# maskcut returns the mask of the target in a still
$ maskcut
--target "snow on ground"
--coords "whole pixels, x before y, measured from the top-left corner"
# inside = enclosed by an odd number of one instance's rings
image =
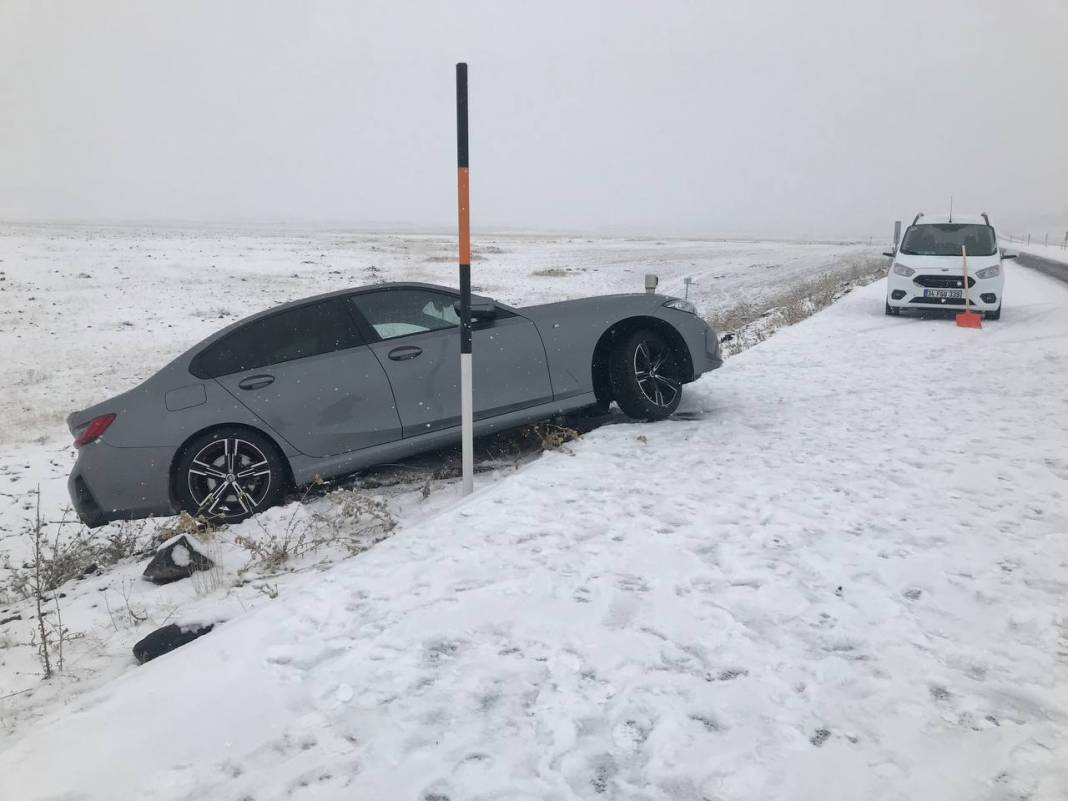
[[[39,483],[45,520],[58,520],[69,503],[65,481],[75,457],[65,422],[66,415],[133,387],[203,337],[245,315],[306,295],[382,281],[411,280],[455,285],[454,238],[447,235],[379,234],[344,231],[4,224],[0,228],[0,340],[5,356],[0,366],[0,504],[0,564],[6,552],[17,562],[26,557],[22,532],[33,513],[29,494]],[[527,305],[595,294],[641,290],[646,271],[660,274],[662,292],[683,295],[686,275],[695,278],[690,295],[708,316],[744,304],[755,308],[823,275],[847,277],[869,266],[877,249],[855,244],[562,237],[532,234],[495,234],[475,237],[474,281],[478,290],[511,304]]]
[[[260,230],[0,225],[0,337],[7,357],[0,365],[0,565],[0,747],[19,737],[24,724],[133,668],[129,647],[154,628],[175,621],[232,617],[286,591],[290,571],[313,571],[362,551],[395,529],[433,516],[453,498],[453,479],[441,477],[450,460],[437,453],[317,490],[315,496],[215,534],[212,546],[219,572],[161,589],[139,579],[146,557],[115,559],[114,553],[144,553],[174,532],[175,519],[118,523],[88,532],[71,519],[65,481],[75,457],[63,420],[67,413],[133,386],[203,336],[245,314],[315,292],[385,280],[454,281],[453,242],[449,236],[375,234],[317,230]],[[871,265],[873,249],[849,244],[586,238],[520,234],[476,237],[476,280],[482,291],[518,305],[641,288],[646,270],[660,273],[665,291],[683,293],[682,277],[694,276],[691,294],[709,315],[746,306],[751,314],[821,277],[847,278]],[[96,569],[58,588],[58,611],[50,607],[50,621],[61,617],[73,638],[64,644],[64,668],[53,682],[40,682],[30,604],[11,589],[27,575],[36,487],[40,486],[45,533],[49,544],[86,542],[109,549]],[[509,435],[478,442],[481,482],[505,478],[538,454],[537,441],[518,442]],[[583,428],[620,420],[619,414],[604,420],[570,423]],[[368,504],[383,511],[390,525],[383,525]],[[282,551],[293,555],[281,565],[271,556]]]
[[[955,327],[950,319],[887,318],[882,314],[884,285],[874,284],[736,357],[689,389],[684,411],[665,423],[608,425],[410,526],[363,555],[324,571],[292,576],[274,600],[217,626],[211,634],[56,709],[0,754],[0,799],[343,799],[775,799],[1062,799],[1068,796],[1068,628],[1063,605],[1068,548],[1068,321],[1068,287],[1010,264],[1011,305],[979,331]]]

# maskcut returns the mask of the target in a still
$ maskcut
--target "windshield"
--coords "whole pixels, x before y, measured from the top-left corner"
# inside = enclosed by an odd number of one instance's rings
[[[996,242],[993,227],[980,224],[951,224],[925,224],[910,226],[906,232],[901,245],[900,252],[907,255],[940,256],[959,256],[964,245],[968,255],[987,256],[996,254]]]

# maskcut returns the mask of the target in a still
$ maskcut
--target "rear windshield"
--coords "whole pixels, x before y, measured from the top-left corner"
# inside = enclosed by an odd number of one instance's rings
[[[983,224],[950,224],[923,224],[910,226],[905,234],[899,252],[908,255],[941,256],[959,256],[963,245],[968,255],[987,256],[996,254],[996,241],[993,228]]]

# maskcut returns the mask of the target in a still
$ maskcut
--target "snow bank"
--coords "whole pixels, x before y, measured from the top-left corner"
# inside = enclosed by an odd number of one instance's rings
[[[883,284],[871,285],[736,358],[692,388],[678,418],[658,425],[609,425],[396,536],[356,560],[290,582],[276,600],[70,704],[0,755],[0,799],[301,799],[641,798],[646,799],[1062,799],[1068,795],[1068,669],[1064,666],[1068,464],[1068,287],[1011,265],[1003,319],[974,332],[945,321],[883,317]]]

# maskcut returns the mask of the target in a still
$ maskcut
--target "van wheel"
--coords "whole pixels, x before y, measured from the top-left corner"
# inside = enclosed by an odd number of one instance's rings
[[[987,320],[999,320],[1001,315],[1001,304],[999,307],[992,311],[984,311],[984,318]]]
[[[253,430],[235,427],[222,427],[197,435],[184,449],[176,465],[173,478],[175,495],[181,509],[196,517],[202,517],[214,523],[235,523],[276,504],[281,500],[285,492],[287,472],[284,458],[274,443],[267,437]]]
[[[610,353],[609,363],[610,379],[614,398],[622,411],[631,418],[642,420],[662,420],[671,415],[678,407],[682,393],[681,371],[678,358],[666,340],[654,331],[644,329],[632,333]]]
[[[900,314],[900,308],[889,306],[891,305],[886,301],[885,308],[885,314],[889,316],[896,316]]]

